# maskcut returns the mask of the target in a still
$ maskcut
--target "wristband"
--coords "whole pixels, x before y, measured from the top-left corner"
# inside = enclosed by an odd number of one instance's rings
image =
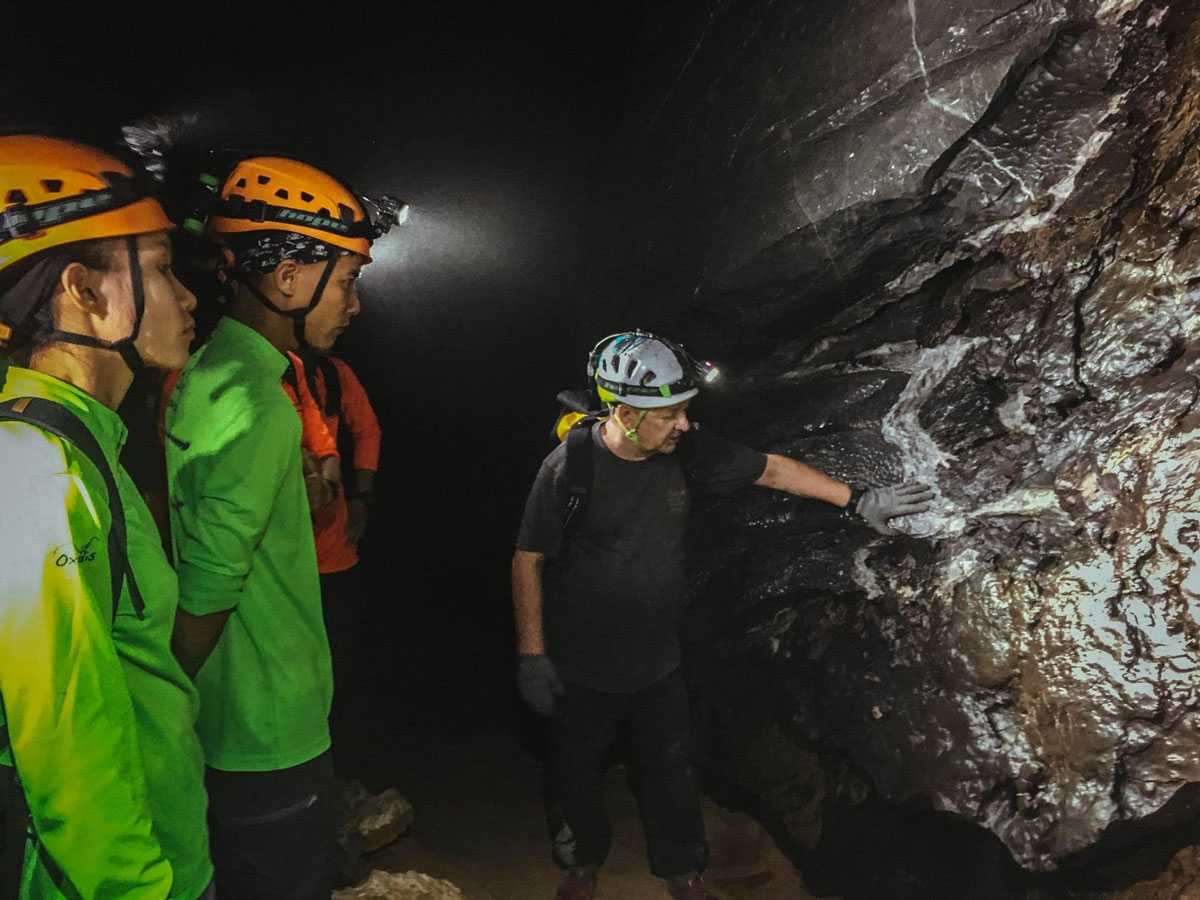
[[[862,488],[851,487],[851,497],[841,513],[844,518],[858,518],[857,508],[865,492]]]

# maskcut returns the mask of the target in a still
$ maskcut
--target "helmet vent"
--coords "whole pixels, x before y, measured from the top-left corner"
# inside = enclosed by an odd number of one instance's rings
[[[656,373],[650,370],[646,370],[648,371],[642,377],[640,382],[642,386],[645,386],[655,379]]]
[[[635,357],[631,357],[626,368],[626,378],[632,377],[635,370],[637,366],[637,360]]]
[[[283,188],[279,188],[275,193],[275,197],[286,200],[289,199],[289,194],[287,190]]]
[[[258,175],[257,180],[258,184],[263,185],[268,184],[271,180],[269,176],[263,175]]]
[[[240,178],[236,183],[236,187],[240,188],[244,188],[248,185],[245,178]]]
[[[301,200],[306,203],[311,203],[315,199],[313,195],[307,192],[301,191]]]
[[[354,221],[354,211],[347,205],[339,203],[339,217],[342,222],[351,223]]]
[[[6,202],[10,204],[22,204],[27,202],[27,197],[25,193],[18,189],[12,189],[7,193]]]
[[[41,183],[44,189],[49,193],[58,193],[62,191],[63,185],[63,181],[59,179],[42,179]]]
[[[323,208],[319,209],[317,214],[320,216],[329,217],[330,213],[327,208],[321,207]]]

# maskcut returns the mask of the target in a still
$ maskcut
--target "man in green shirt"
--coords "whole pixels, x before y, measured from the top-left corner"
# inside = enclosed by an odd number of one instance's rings
[[[327,898],[331,891],[335,845],[328,717],[333,686],[312,529],[301,455],[301,423],[280,382],[288,363],[285,352],[308,347],[326,351],[360,309],[355,283],[380,229],[371,222],[360,199],[327,174],[294,160],[264,157],[241,161],[225,182],[210,230],[224,246],[231,297],[227,316],[184,369],[169,402],[165,422],[172,533],[180,575],[181,607],[175,638],[176,653],[201,690],[199,733],[207,755],[213,856],[222,893],[257,900]]]
[[[0,898],[119,898],[212,898],[202,752],[194,730],[198,694],[170,651],[178,587],[149,511],[118,459],[127,431],[115,411],[140,367],[175,368],[187,357],[195,299],[171,272],[170,224],[157,201],[140,193],[130,169],[105,152],[39,136],[0,137],[0,351],[24,364],[0,365],[0,542],[5,560],[0,582]]]

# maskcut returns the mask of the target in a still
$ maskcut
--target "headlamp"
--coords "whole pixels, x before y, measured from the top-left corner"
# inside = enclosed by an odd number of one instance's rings
[[[377,199],[366,196],[360,196],[373,235],[372,240],[377,240],[393,228],[407,223],[410,209],[409,204],[393,196],[387,195],[382,195]]]

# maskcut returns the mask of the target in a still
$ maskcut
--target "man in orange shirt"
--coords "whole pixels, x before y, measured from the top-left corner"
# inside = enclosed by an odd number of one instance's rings
[[[335,697],[330,721],[334,744],[342,750],[342,766],[352,742],[345,732],[353,718],[351,711],[362,684],[363,650],[359,637],[365,613],[361,588],[356,568],[359,561],[358,546],[366,530],[381,446],[381,428],[364,389],[346,362],[331,356],[307,352],[292,355],[292,367],[285,373],[284,386],[302,415],[304,449],[315,458],[327,460],[320,468],[328,473],[331,454],[339,450],[343,469],[350,468],[339,486],[334,476],[324,503],[313,502],[314,529],[325,619],[333,656]]]

